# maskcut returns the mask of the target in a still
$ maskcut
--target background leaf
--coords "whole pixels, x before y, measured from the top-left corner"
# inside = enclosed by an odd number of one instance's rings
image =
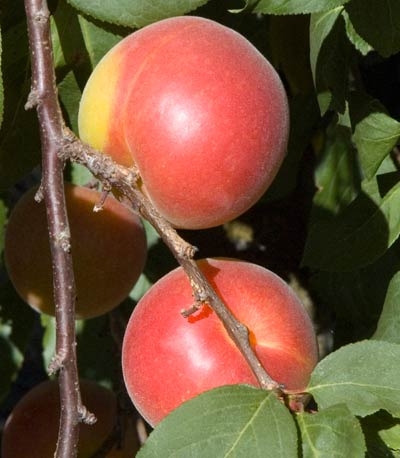
[[[395,457],[399,457],[400,447],[400,420],[392,417],[386,411],[379,411],[376,414],[360,419],[362,428],[366,439],[367,451],[366,458]]]
[[[17,181],[23,177],[40,162],[40,146],[39,129],[35,111],[33,110],[26,111],[24,107],[30,90],[29,71],[29,61],[26,26],[25,20],[16,24],[4,32],[2,40],[3,44],[2,61],[3,83],[5,95],[4,102],[4,112],[2,128],[0,132],[0,191],[5,191]]]
[[[345,346],[324,358],[317,366],[312,374],[308,389],[315,399],[320,409],[325,409],[336,404],[345,403],[352,414],[360,416],[365,416],[373,413],[381,409],[385,409],[394,416],[400,416],[400,367],[398,363],[400,359],[400,345],[381,341],[370,341],[367,340]]]
[[[347,93],[348,80],[347,76],[351,49],[350,48],[346,33],[344,20],[340,13],[344,10],[341,6],[327,12],[315,14],[311,16],[310,27],[310,61],[316,89],[319,95],[319,102],[322,115],[329,109],[334,109],[342,114],[345,109],[345,101]]]
[[[377,329],[373,336],[374,339],[387,341],[400,344],[400,272],[397,272],[391,280],[388,287],[382,312],[379,319]]]
[[[101,2],[97,0],[68,0],[69,3],[80,11],[93,17],[98,19],[120,25],[128,26],[134,28],[142,27],[158,20],[169,17],[181,15],[191,11],[206,3],[209,0],[153,0],[151,3],[146,0],[109,0]]]
[[[366,267],[349,272],[331,272],[317,271],[310,277],[310,289],[312,295],[318,303],[320,313],[325,319],[334,339],[335,348],[359,340],[371,338],[374,333],[387,293],[388,286],[392,278],[400,269],[400,245],[398,240],[380,259]]]
[[[372,46],[371,46],[356,32],[348,14],[346,11],[343,11],[342,14],[345,20],[347,36],[356,49],[363,55],[366,55],[373,50]]]
[[[4,103],[4,94],[3,81],[1,65],[2,48],[1,29],[0,27],[0,129],[2,124],[3,119]]]
[[[357,124],[354,132],[353,139],[358,150],[360,159],[366,178],[371,179],[377,172],[383,160],[391,151],[396,144],[400,136],[400,123],[384,113],[372,113]]]
[[[256,4],[255,11],[267,14],[298,14],[313,13],[331,10],[348,2],[350,0],[261,0]]]
[[[315,82],[316,76],[317,61],[323,43],[331,31],[343,9],[340,7],[321,13],[316,13],[311,15],[310,24],[310,56],[311,68],[314,79]]]
[[[193,457],[191,458],[228,457],[293,458],[297,456],[297,437],[295,425],[288,410],[273,394],[247,386],[228,386],[218,388],[205,393],[185,403],[162,421],[152,433],[137,457],[144,458]]]
[[[311,226],[310,232],[304,254],[303,264],[324,270],[337,271],[350,271],[370,264],[384,254],[397,238],[400,232],[400,216],[397,210],[400,194],[400,187],[396,175],[384,174],[362,183],[362,191],[341,214],[334,218],[319,221],[315,226]],[[389,182],[396,183],[392,188]],[[387,187],[389,191],[382,190]]]
[[[360,178],[357,160],[354,149],[350,141],[350,137],[348,129],[339,126],[327,131],[324,147],[318,154],[318,161],[315,171],[315,182],[317,190],[313,200],[313,209],[310,220],[311,226],[318,225],[319,218],[325,219],[337,214],[351,203],[360,191]]]
[[[5,228],[8,220],[7,213],[7,208],[3,200],[1,198],[0,200],[0,269],[2,266],[3,262],[3,258],[2,253],[3,255],[4,246]]]
[[[24,356],[34,327],[34,323],[36,316],[32,309],[23,302],[17,295],[14,289],[8,280],[0,272],[0,277],[3,277],[0,284],[0,359],[1,363],[0,380],[0,401],[9,392],[11,383],[16,377],[18,372],[22,366],[24,360]]]
[[[366,449],[364,438],[361,427],[357,419],[350,412],[346,406],[338,404],[313,414],[307,413],[300,414],[295,417],[300,429],[302,438],[302,458],[330,458],[334,456],[338,458],[364,458]]]
[[[400,3],[396,0],[353,0],[346,5],[346,9],[353,25],[358,34],[368,43],[383,56],[389,56],[400,51],[400,29],[398,21],[400,14]]]

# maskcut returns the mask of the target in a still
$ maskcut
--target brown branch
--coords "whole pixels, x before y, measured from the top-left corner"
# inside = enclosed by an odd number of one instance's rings
[[[230,336],[237,346],[247,361],[262,388],[273,390],[279,394],[282,387],[268,375],[250,344],[248,328],[238,321],[218,296],[193,259],[196,249],[180,237],[176,231],[158,212],[137,185],[139,174],[135,168],[127,168],[117,164],[107,155],[93,149],[83,143],[69,130],[65,128],[65,144],[61,153],[65,160],[70,160],[86,166],[108,188],[113,187],[118,190],[129,200],[140,215],[151,223],[184,270],[189,278],[193,290],[195,301],[192,308],[182,313],[187,316],[197,310],[202,304],[207,303],[212,308],[223,323]]]
[[[62,143],[64,123],[58,101],[52,54],[49,17],[50,15],[46,0],[25,0],[25,6],[27,21],[32,71],[31,90],[25,109],[36,107],[39,120],[42,150],[42,183],[37,198],[44,198],[46,209],[53,270],[53,278],[56,326],[56,354],[48,371],[53,372],[59,371],[61,410],[59,432],[56,454],[56,458],[72,458],[76,456],[79,431],[79,421],[94,422],[94,417],[85,410],[81,403],[76,359],[75,320],[74,314],[75,300],[75,286],[70,245],[70,234],[65,202],[63,176],[64,162],[58,154]]]

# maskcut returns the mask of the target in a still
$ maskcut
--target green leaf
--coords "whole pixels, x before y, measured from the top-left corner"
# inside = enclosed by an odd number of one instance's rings
[[[387,292],[383,308],[376,331],[373,336],[374,339],[387,341],[400,344],[400,272],[397,272],[391,280],[387,289]]]
[[[346,9],[353,25],[358,34],[377,51],[383,56],[387,57],[400,51],[400,28],[398,19],[400,16],[400,2],[397,0],[353,0],[346,5]]]
[[[337,214],[351,203],[358,194],[360,187],[360,178],[358,172],[358,165],[355,156],[354,151],[349,138],[348,129],[337,127],[331,132],[327,131],[327,137],[325,146],[321,153],[315,173],[315,183],[318,190],[314,197],[313,206],[313,212],[311,216],[311,225],[318,225],[318,218],[326,218],[326,213],[333,215]]]
[[[399,452],[400,450],[400,422],[396,422],[398,423],[394,425],[389,428],[381,430],[379,433],[379,436],[386,445],[392,450]]]
[[[17,348],[23,353],[30,338],[30,332],[34,322],[37,317],[37,313],[18,296],[10,281],[6,280],[3,280],[0,289],[0,310],[1,320],[6,324],[11,326],[11,332],[10,337]]]
[[[1,363],[0,378],[0,399],[9,391],[11,384],[22,364],[25,351],[31,335],[31,331],[35,314],[30,307],[23,302],[16,293],[10,282],[3,279],[0,285],[0,359]]]
[[[345,405],[340,404],[332,406],[313,414],[305,413],[300,414],[295,417],[300,428],[302,439],[302,458],[330,458],[334,456],[337,458],[364,458],[366,449],[365,442],[361,427],[358,421]]]
[[[291,125],[289,137],[287,154],[279,171],[271,186],[265,194],[265,199],[270,201],[284,198],[294,191],[298,183],[299,169],[304,152],[311,140],[315,132],[315,128],[320,118],[318,105],[314,93],[309,94],[300,94],[293,96],[290,100],[290,125]]]
[[[375,331],[387,293],[388,284],[395,273],[400,270],[400,240],[398,240],[381,258],[367,267],[349,272],[331,272],[317,271],[310,277],[310,287],[315,297],[321,298],[320,303],[323,307],[320,314],[334,313],[335,318],[334,331],[335,347],[371,337]],[[329,323],[332,321],[328,316]]]
[[[41,314],[40,318],[43,329],[42,346],[42,352],[44,367],[48,368],[53,358],[55,353],[56,343],[56,327],[55,318],[49,315]]]
[[[39,129],[35,110],[26,111],[24,107],[30,90],[29,77],[29,61],[26,26],[26,22],[24,21],[8,29],[2,37],[3,48],[2,57],[2,65],[4,92],[5,93],[3,122],[0,134],[0,191],[6,190],[25,175],[40,162],[40,144]]]
[[[94,0],[68,0],[69,3],[80,11],[93,17],[100,20],[120,25],[128,26],[134,28],[142,27],[153,22],[169,17],[181,15],[194,10],[200,6],[206,4],[208,0],[153,0],[150,2],[147,0],[108,0],[104,1]]]
[[[2,254],[4,250],[5,226],[6,228],[7,218],[7,209],[2,199],[0,199],[0,267],[3,263],[3,258]]]
[[[0,318],[0,358],[1,362],[0,381],[0,401],[6,395],[10,388],[10,385],[22,364],[23,360],[23,356],[12,340],[11,337],[11,333],[12,329],[10,324],[3,322]]]
[[[373,48],[356,32],[348,14],[345,10],[342,14],[345,20],[347,36],[356,49],[364,56],[373,50]]]
[[[343,347],[321,360],[312,373],[308,390],[314,397],[320,409],[325,409],[336,404],[346,404],[351,413],[363,417],[382,409],[386,410],[394,416],[400,416],[400,345],[381,341],[366,340]]]
[[[64,2],[60,2],[57,6],[56,10],[50,18],[52,44],[53,48],[53,56],[55,69],[56,68],[67,66],[69,67],[77,63],[81,64],[85,60],[82,56],[85,52],[84,48],[82,45],[82,35],[78,21],[77,11]]]
[[[366,456],[369,458],[373,458],[398,457],[400,450],[400,420],[394,418],[384,411],[380,411],[375,414],[362,419],[361,420],[361,424],[366,440],[368,452]]]
[[[85,186],[94,179],[93,175],[91,173],[85,166],[75,163],[70,163],[69,166],[70,173],[68,181],[70,181],[70,182],[78,185]]]
[[[353,139],[359,152],[361,162],[366,178],[371,179],[376,173],[383,160],[391,151],[396,144],[400,136],[400,123],[384,113],[371,113],[357,124],[354,132]]]
[[[271,16],[269,19],[269,49],[270,59],[275,68],[282,72],[289,87],[289,92],[294,95],[303,94],[309,94],[313,89],[313,82],[310,64],[309,39],[309,25],[310,19],[308,15],[291,15],[289,16]],[[290,34],[281,32],[285,30],[291,30]]]
[[[74,72],[70,70],[63,79],[58,86],[59,95],[61,104],[64,114],[66,121],[71,128],[76,134],[78,131],[78,121],[77,123],[78,115],[79,105],[82,93],[80,88],[76,80]]]
[[[85,45],[92,67],[95,67],[103,56],[113,47],[126,35],[126,31],[118,30],[113,29],[109,30],[87,19],[79,14],[78,19],[81,27],[81,31]]]
[[[51,16],[51,26],[54,63],[57,73],[58,80],[63,81],[67,73],[73,71],[73,75],[78,87],[82,90],[93,69],[106,52],[118,43],[128,31],[124,29],[113,26],[104,24],[99,25],[78,14],[77,10],[73,8],[65,2],[59,2],[56,10],[53,16]]]
[[[130,292],[129,297],[135,301],[137,302],[145,293],[149,290],[153,283],[149,280],[145,274],[141,274],[132,291]]]
[[[108,314],[87,320],[78,320],[76,324],[77,326],[77,356],[79,373],[81,377],[95,380],[99,382],[108,382],[114,378],[119,369],[118,365],[120,360],[120,356],[118,352],[116,343],[113,338],[109,327],[110,318]],[[101,349],[102,358],[99,358],[99,349]],[[106,365],[103,361],[107,361]]]
[[[346,33],[344,20],[341,14],[344,8],[340,7],[325,13],[315,14],[311,16],[310,29],[310,55],[311,67],[314,79],[315,86],[319,95],[323,97],[320,104],[322,115],[329,108],[341,113],[345,112],[348,87],[348,72],[351,53],[351,48]],[[327,106],[326,93],[331,93],[331,97],[330,104]]]
[[[315,268],[331,271],[350,271],[370,264],[382,256],[398,237],[400,230],[400,214],[398,210],[400,195],[400,184],[395,176],[384,174],[362,183],[362,191],[354,201],[337,217],[319,221],[317,225],[311,227],[304,253],[303,264]]]
[[[322,45],[332,29],[343,9],[342,6],[322,13],[312,14],[310,21],[310,56],[311,68],[314,80],[316,82],[316,77],[317,61]]]
[[[348,2],[350,0],[260,0],[256,5],[254,11],[266,14],[300,14],[313,13],[331,10]]]
[[[2,57],[2,46],[1,31],[1,27],[0,30],[0,129],[2,124],[3,119],[4,105],[4,93],[3,82],[1,65]]]
[[[162,421],[151,434],[141,451],[137,454],[137,458],[166,458],[170,457],[195,458],[223,457],[264,458],[297,458],[297,432],[292,418],[287,408],[271,393],[246,386],[236,386],[221,387],[205,393],[185,403]]]

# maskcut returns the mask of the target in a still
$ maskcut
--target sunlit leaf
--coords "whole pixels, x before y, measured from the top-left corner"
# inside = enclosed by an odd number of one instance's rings
[[[374,334],[373,338],[379,340],[384,340],[386,341],[400,344],[400,272],[397,272],[391,280],[387,289],[386,297],[376,331]]]
[[[365,444],[364,437],[359,423],[355,416],[351,414],[348,408],[343,404],[337,404],[312,414],[305,413],[295,416],[300,428],[302,439],[302,458],[331,458],[333,455],[336,458],[364,458],[366,449]]]
[[[381,409],[385,409],[394,416],[400,415],[400,350],[400,345],[382,341],[370,341],[366,340],[343,347],[323,359],[314,370],[308,387],[320,408],[325,409],[336,404],[345,404],[353,415],[364,416],[374,413]]]
[[[343,11],[343,16],[345,20],[346,26],[346,30],[348,38],[355,47],[362,55],[366,55],[373,50],[372,46],[371,46],[356,32],[348,14],[346,11]]]
[[[313,13],[331,10],[348,2],[350,0],[261,0],[256,4],[255,11],[267,14],[300,14]]]
[[[287,408],[271,393],[246,386],[230,386],[218,388],[205,393],[190,401],[185,403],[161,422],[152,433],[144,446],[137,456],[141,458],[166,458],[170,457],[193,458],[225,457],[262,458],[297,458],[297,435],[295,425]]]
[[[116,24],[137,28],[167,17],[182,15],[196,9],[200,6],[205,4],[209,0],[153,0],[150,2],[146,0],[108,0],[104,1],[92,0],[68,0],[68,2],[80,11],[93,17],[98,19]]]
[[[363,170],[367,178],[372,178],[376,173],[383,160],[390,152],[396,144],[400,136],[400,123],[385,113],[376,112],[370,114],[358,123],[356,126],[353,138],[358,150]]]

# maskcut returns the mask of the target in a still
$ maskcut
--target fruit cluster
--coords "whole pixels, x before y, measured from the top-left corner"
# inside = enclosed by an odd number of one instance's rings
[[[161,215],[176,228],[199,229],[217,226],[233,219],[254,205],[270,186],[283,161],[287,145],[289,125],[288,103],[283,85],[271,64],[241,35],[213,21],[196,17],[177,17],[155,23],[128,36],[106,54],[92,74],[83,93],[79,113],[79,129],[82,140],[108,154],[119,164],[138,167],[141,178],[141,189]],[[206,304],[188,318],[182,317],[181,310],[190,308],[194,301],[190,283],[181,267],[156,282],[135,307],[127,327],[123,344],[122,366],[125,383],[133,402],[146,420],[153,426],[183,402],[204,391],[220,385],[243,383],[257,385],[256,379],[212,309]],[[252,347],[270,375],[290,392],[303,392],[318,357],[316,341],[311,321],[300,301],[286,283],[265,268],[235,259],[202,259],[197,264],[230,311],[250,329]],[[97,191],[66,184],[65,192],[71,229],[72,247],[77,288],[76,318],[90,318],[111,310],[127,296],[144,268],[146,256],[146,238],[139,218],[114,198],[108,196],[100,213],[90,211],[101,198]],[[51,265],[44,204],[36,204],[33,190],[20,200],[10,217],[6,239],[6,261],[11,279],[20,295],[37,311],[53,314]],[[11,417],[3,439],[3,457],[28,456],[6,453],[8,440],[26,426],[16,424],[24,405],[22,401]],[[50,456],[50,452],[41,451],[41,457]],[[36,395],[33,391],[29,398],[32,402]]]

